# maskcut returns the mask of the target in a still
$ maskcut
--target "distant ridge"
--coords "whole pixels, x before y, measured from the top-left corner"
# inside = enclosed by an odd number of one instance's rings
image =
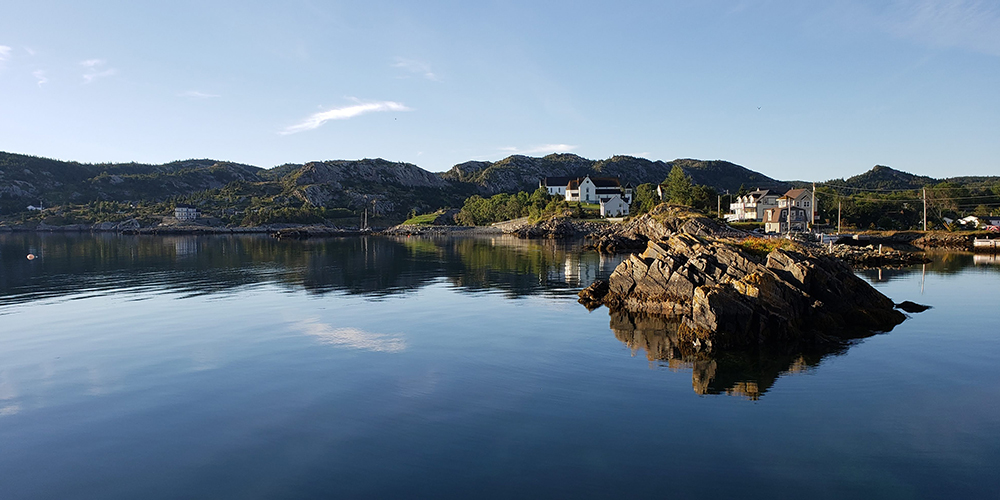
[[[503,192],[534,191],[543,177],[615,176],[632,185],[663,182],[675,165],[681,167],[696,184],[708,185],[720,192],[759,188],[783,191],[806,183],[780,181],[728,161],[716,160],[679,159],[666,162],[621,155],[596,161],[573,154],[552,154],[542,157],[515,155],[496,161],[467,161],[441,173],[432,173],[414,164],[377,159],[317,161],[300,164],[284,164],[271,169],[211,159],[190,159],[161,164],[119,163],[90,164],[0,152],[0,215],[26,211],[27,205],[86,204],[93,201],[162,202],[170,200],[205,201],[216,208],[229,206],[240,210],[267,205],[296,207],[306,203],[314,207],[360,209],[366,205],[382,213],[403,214],[459,206],[472,194],[490,195]],[[880,190],[915,189],[942,181],[878,165],[867,172],[845,179],[836,179],[816,184],[845,188]],[[955,177],[946,180],[964,185],[982,185],[1000,182],[1000,177]]]
[[[496,162],[472,161],[456,165],[450,170],[441,174],[444,179],[474,184],[485,194],[493,194],[501,192],[530,191],[537,188],[539,179],[549,176],[568,177],[589,175],[615,177],[635,185],[646,183],[657,184],[664,181],[674,166],[680,166],[692,179],[694,183],[710,186],[719,191],[735,192],[742,186],[752,189],[758,187],[776,189],[787,189],[789,184],[730,162],[718,160],[709,161],[690,159],[681,159],[665,162],[620,155],[603,160],[590,160],[574,154],[551,154],[541,158],[516,155],[505,158]]]

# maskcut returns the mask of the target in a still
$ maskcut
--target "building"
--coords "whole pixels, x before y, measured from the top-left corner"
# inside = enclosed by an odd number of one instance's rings
[[[726,221],[731,222],[754,221],[759,222],[764,220],[765,211],[770,208],[776,208],[778,205],[778,193],[768,190],[758,189],[736,198],[734,202],[730,204],[730,213],[725,215]]]
[[[565,197],[567,186],[571,181],[577,179],[574,177],[546,177],[540,181],[540,187],[544,187],[547,191],[549,195],[557,195]]]
[[[813,193],[807,189],[792,189],[779,198],[777,208],[783,208],[789,206],[803,208],[807,213],[809,222],[812,223],[815,213],[812,204]]]
[[[808,228],[808,222],[806,210],[802,208],[791,206],[793,207],[774,208],[770,208],[764,211],[764,228],[766,233],[782,233],[789,232],[789,222],[791,225],[791,232],[805,232]],[[789,210],[791,210],[791,218],[789,221]]]
[[[566,201],[576,201],[597,204],[603,199],[618,195],[627,205],[632,202],[633,186],[629,183],[622,185],[618,178],[591,177],[588,175],[582,178],[572,177],[547,177],[541,180],[539,184],[551,195],[562,195]]]
[[[629,213],[629,204],[624,201],[620,195],[616,194],[607,198],[602,197],[599,201],[600,209],[600,213],[602,217],[616,217],[627,216]]]
[[[199,212],[197,208],[191,205],[183,204],[177,204],[175,207],[175,218],[179,220],[196,220],[199,216]]]

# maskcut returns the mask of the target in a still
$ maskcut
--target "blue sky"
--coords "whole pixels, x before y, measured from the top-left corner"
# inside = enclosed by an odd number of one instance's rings
[[[624,154],[667,160],[677,158],[726,159],[781,179],[823,180],[859,174],[877,163],[928,176],[1000,175],[1000,3],[993,1],[771,1],[547,2],[543,1],[421,2],[211,2],[62,2],[8,2],[0,10],[0,150],[83,162],[128,161],[151,163],[206,157],[269,167],[288,162],[379,157],[441,171],[465,160],[497,160],[509,155],[572,152],[595,159]]]

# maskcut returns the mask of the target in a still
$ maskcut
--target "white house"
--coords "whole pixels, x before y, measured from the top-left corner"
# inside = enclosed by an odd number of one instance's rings
[[[175,207],[175,218],[179,220],[196,220],[199,216],[199,212],[197,208],[191,205],[181,204],[177,204]]]
[[[545,187],[549,195],[553,195],[566,196],[566,189],[571,180],[577,179],[574,177],[546,177],[539,182],[540,187]]]
[[[582,178],[574,179],[567,184],[565,197],[566,201],[579,201],[585,203],[591,203],[595,204],[599,203],[600,199],[617,195],[621,197],[627,203],[631,203],[631,185],[626,185],[627,189],[623,187],[617,178],[603,178],[595,177],[593,178],[588,175]]]
[[[767,190],[758,189],[736,198],[735,202],[730,204],[730,213],[725,215],[726,220],[731,222],[748,221],[755,221],[759,222],[764,219],[765,211],[770,208],[776,208],[778,205],[778,193]]]
[[[25,208],[29,211],[39,211],[43,210],[43,207],[39,206],[29,205]]]
[[[808,220],[806,210],[804,209],[792,206],[793,207],[773,208],[766,209],[764,213],[765,232],[770,233],[783,233],[789,231],[789,222],[791,223],[791,232],[806,232]],[[791,211],[791,218],[789,221],[789,208]]]
[[[629,204],[624,201],[620,195],[616,194],[608,198],[602,198],[599,200],[600,210],[601,217],[616,217],[627,216],[629,213]]]

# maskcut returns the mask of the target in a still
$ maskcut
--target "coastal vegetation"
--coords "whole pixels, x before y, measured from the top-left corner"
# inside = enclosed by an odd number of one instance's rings
[[[537,189],[539,177],[558,175],[614,176],[634,186],[630,210],[632,217],[646,213],[662,201],[689,206],[709,214],[726,209],[736,194],[758,187],[780,191],[789,187],[812,187],[812,183],[777,181],[730,162],[690,160],[654,161],[621,155],[596,161],[565,153],[536,158],[515,155],[496,162],[465,162],[444,173],[432,173],[410,164],[377,159],[327,161],[280,165],[271,169],[207,159],[190,159],[163,164],[115,163],[87,164],[0,152],[0,224],[26,226],[116,223],[133,219],[145,227],[172,215],[175,204],[193,204],[208,223],[233,227],[275,224],[390,225],[455,206],[458,212],[454,220],[469,226],[525,217],[536,222],[558,215],[576,218],[595,218],[600,208],[562,200]],[[910,174],[881,165],[857,176],[816,183],[817,223],[849,230],[914,230],[923,228],[925,189],[928,228],[949,231],[964,229],[954,221],[968,215],[986,216],[1000,213],[1000,177],[958,177],[938,179]]]

